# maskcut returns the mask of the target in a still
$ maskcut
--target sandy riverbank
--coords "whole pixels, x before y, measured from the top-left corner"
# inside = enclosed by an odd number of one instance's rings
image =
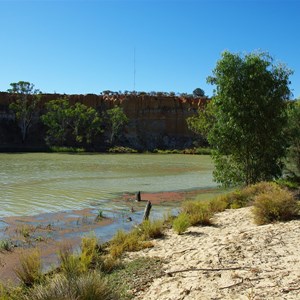
[[[130,254],[130,257],[142,256],[159,257],[168,261],[163,267],[166,275],[156,279],[147,290],[137,295],[136,300],[171,300],[237,299],[300,299],[300,220],[296,220],[285,223],[280,223],[258,226],[253,223],[251,207],[234,210],[230,210],[214,215],[214,226],[208,227],[192,227],[184,234],[180,236],[170,230],[163,239],[154,241],[155,247],[138,253]]]

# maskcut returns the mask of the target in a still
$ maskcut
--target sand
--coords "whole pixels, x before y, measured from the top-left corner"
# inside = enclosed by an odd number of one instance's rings
[[[168,231],[163,239],[154,241],[155,247],[130,255],[131,259],[138,256],[147,257],[159,257],[167,260],[163,267],[165,275],[155,279],[149,288],[137,295],[134,299],[153,300],[175,300],[184,299],[188,300],[223,299],[300,299],[300,219],[284,223],[278,223],[260,226],[254,224],[251,209],[251,207],[234,210],[230,210],[214,215],[214,226],[208,227],[192,227],[182,235],[178,235],[171,230]]]

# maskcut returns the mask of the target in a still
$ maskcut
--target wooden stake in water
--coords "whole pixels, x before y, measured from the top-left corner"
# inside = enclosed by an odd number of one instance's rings
[[[149,219],[150,211],[152,207],[152,205],[150,201],[147,201],[147,202],[144,213],[143,220],[144,221]]]

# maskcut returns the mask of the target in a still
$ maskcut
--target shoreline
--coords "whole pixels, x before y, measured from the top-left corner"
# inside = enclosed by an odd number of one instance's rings
[[[96,207],[92,207],[78,210],[64,211],[53,213],[47,213],[30,216],[14,216],[1,218],[0,220],[3,224],[0,229],[0,240],[11,240],[14,246],[12,251],[0,251],[0,282],[6,282],[10,281],[15,284],[18,282],[13,270],[18,266],[18,259],[21,253],[29,253],[33,248],[37,247],[42,252],[42,260],[45,270],[49,269],[49,266],[57,264],[57,259],[56,254],[61,244],[66,243],[75,249],[79,248],[82,236],[95,232],[104,231],[110,226],[112,226],[111,232],[114,234],[117,229],[117,224],[120,227],[131,228],[141,217],[145,206],[148,200],[154,205],[170,207],[176,207],[179,203],[185,199],[190,199],[199,194],[209,194],[213,193],[218,189],[215,188],[211,189],[199,189],[183,191],[158,192],[141,194],[142,202],[135,202],[135,194],[124,193],[115,199],[115,203],[119,202],[123,204],[128,208],[128,213],[121,218],[127,218],[127,216],[131,216],[134,222],[127,222],[126,219],[121,221],[110,217],[106,217],[104,211],[104,218],[96,222],[97,212]],[[101,243],[107,240],[101,239]]]

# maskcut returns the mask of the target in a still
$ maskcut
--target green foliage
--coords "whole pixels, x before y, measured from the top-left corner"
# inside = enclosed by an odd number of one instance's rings
[[[41,117],[42,122],[48,127],[46,140],[49,145],[54,145],[63,146],[65,143],[68,137],[73,139],[78,144],[91,144],[94,137],[103,132],[101,125],[102,121],[97,111],[93,108],[87,106],[78,102],[73,105],[70,105],[68,98],[63,98],[59,99],[53,100],[46,104],[47,109],[47,113]]]
[[[111,144],[120,137],[122,130],[127,123],[128,123],[128,119],[123,110],[123,108],[116,106],[115,107],[106,111],[107,116],[107,123],[110,130],[110,142]]]
[[[264,53],[254,53],[243,56],[224,52],[216,67],[213,71],[213,77],[208,77],[208,82],[216,85],[216,93],[212,101],[214,122],[212,126],[208,121],[208,141],[215,150],[213,156],[215,164],[214,178],[218,182],[226,186],[243,184],[247,185],[265,180],[271,180],[281,175],[283,165],[281,160],[285,155],[287,143],[283,130],[287,122],[286,101],[290,97],[289,82],[289,76],[293,73],[282,65],[275,65],[270,56]],[[199,124],[200,129],[206,124],[205,120],[203,125]]]
[[[68,278],[74,278],[79,275],[84,273],[102,263],[100,256],[98,252],[98,245],[96,237],[83,237],[81,241],[81,250],[79,254],[74,254],[71,245],[65,244],[61,245],[59,252],[60,268],[64,275]]]
[[[293,102],[290,103],[288,111],[288,124],[286,132],[289,138],[289,145],[288,158],[292,166],[291,167],[291,171],[295,173],[296,176],[300,176],[300,100]]]
[[[11,83],[11,89],[6,90],[12,94],[16,96],[16,101],[10,104],[9,108],[15,112],[16,119],[19,127],[21,131],[22,142],[25,142],[28,132],[33,123],[34,116],[37,112],[37,105],[40,99],[40,90],[34,89],[34,85],[28,82],[22,81],[17,82],[19,83]]]
[[[81,153],[85,152],[85,149],[83,148],[67,147],[53,146],[48,149],[52,152],[57,153]]]
[[[295,180],[279,178],[279,179],[276,180],[276,182],[279,186],[283,188],[287,188],[292,190],[294,189],[298,189],[300,186],[300,182],[295,181]]]
[[[75,105],[71,106],[69,110],[70,122],[70,127],[71,125],[73,135],[78,143],[82,143],[85,139],[85,143],[90,144],[94,136],[102,132],[101,125],[102,121],[98,113],[94,108],[88,107],[86,105],[79,103],[75,103]]]
[[[24,253],[20,255],[20,266],[16,268],[15,272],[20,281],[26,286],[32,286],[36,283],[40,281],[42,277],[42,273],[41,268],[42,267],[40,253],[38,250],[33,250],[29,255]]]
[[[194,116],[187,118],[187,124],[189,129],[197,134],[198,134],[207,139],[209,133],[212,129],[215,122],[215,110],[214,103],[213,101],[209,101],[206,105],[206,106],[200,108],[196,116]]]
[[[196,97],[205,97],[205,93],[203,89],[199,88],[196,88],[193,92],[193,96]]]
[[[177,218],[174,219],[172,225],[173,229],[179,234],[181,234],[185,232],[191,225],[190,219],[188,214],[186,213],[180,213]]]
[[[66,139],[69,129],[69,111],[70,105],[68,100],[65,96],[65,98],[56,99],[51,101],[46,104],[47,113],[40,117],[42,121],[47,127],[47,135],[46,140],[49,145],[57,145],[62,146]]]
[[[108,152],[111,153],[136,153],[139,152],[135,149],[133,149],[128,147],[118,146],[114,146],[116,147],[109,148]]]
[[[0,243],[0,251],[3,250],[7,251],[11,251],[13,249],[13,245],[11,240],[7,239],[3,240],[1,240]]]
[[[0,300],[18,300],[22,299],[24,293],[22,288],[9,285],[3,285],[0,281]]]
[[[78,256],[74,254],[73,255],[73,250],[71,246],[67,244],[64,244],[60,246],[58,253],[58,254],[61,272],[68,278],[74,278],[80,274],[81,272],[80,261]]]
[[[299,211],[299,206],[297,202],[291,193],[285,190],[278,188],[279,189],[263,192],[256,196],[254,202],[254,208],[253,210],[255,222],[260,225],[270,223],[276,221],[286,221],[290,220],[294,218],[298,215]]]
[[[104,217],[104,215],[103,210],[99,209],[96,217],[96,221],[101,221]]]

